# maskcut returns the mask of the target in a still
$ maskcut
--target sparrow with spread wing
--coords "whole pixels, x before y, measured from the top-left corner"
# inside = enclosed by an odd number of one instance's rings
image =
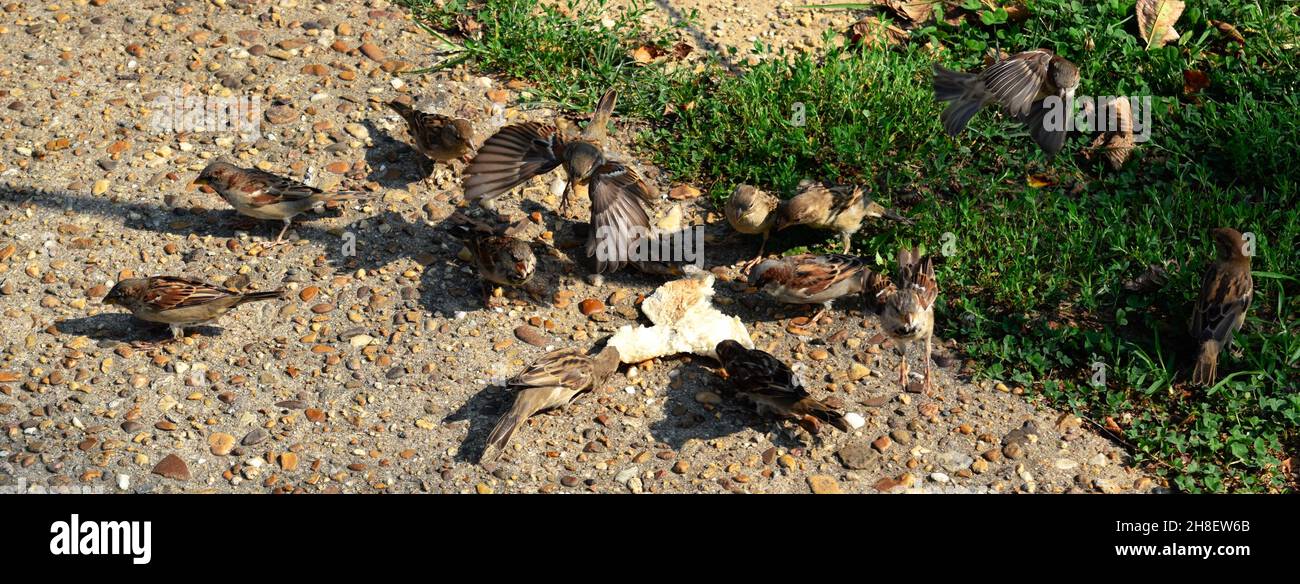
[[[779,301],[788,304],[822,304],[821,308],[810,321],[813,325],[829,311],[833,301],[844,296],[861,293],[869,289],[876,276],[869,268],[866,260],[859,257],[840,254],[817,255],[813,254],[803,254],[783,258],[766,260],[754,267],[749,276],[749,282]]]
[[[285,294],[283,289],[268,291],[244,293],[194,280],[170,276],[125,279],[115,284],[101,302],[106,305],[116,305],[128,309],[135,317],[148,322],[168,324],[175,341],[183,337],[185,327],[201,324],[214,320],[233,308],[249,302],[283,298]]]
[[[1245,244],[1242,234],[1232,228],[1218,228],[1211,231],[1217,251],[1217,258],[1207,269],[1203,277],[1199,296],[1194,308],[1189,333],[1200,346],[1193,370],[1192,381],[1193,385],[1208,386],[1216,381],[1218,356],[1223,348],[1231,348],[1234,333],[1242,327],[1252,299],[1253,287],[1250,256],[1245,254]]]
[[[851,239],[867,218],[884,218],[908,224],[912,221],[870,199],[863,188],[854,186],[828,186],[815,183],[810,183],[803,186],[795,196],[788,201],[780,211],[774,227],[779,231],[794,225],[807,225],[816,229],[833,230],[839,233],[844,244],[843,254],[851,250]]]
[[[601,385],[619,367],[620,357],[618,349],[609,345],[592,358],[574,348],[559,349],[545,354],[519,375],[507,382],[507,387],[517,393],[511,409],[501,417],[489,436],[482,458],[487,459],[489,453],[495,450],[498,457],[503,452],[515,431],[533,414],[566,405],[579,395]]]
[[[925,343],[925,371],[923,385],[927,390],[931,388],[931,348],[934,324],[934,305],[939,292],[933,269],[933,259],[929,256],[921,256],[919,247],[911,250],[904,248],[899,251],[897,281],[881,288],[877,293],[882,306],[880,314],[881,325],[885,332],[899,347],[902,353],[900,364],[900,384],[906,389],[908,376],[907,349],[909,344],[923,339]]]
[[[589,124],[576,136],[562,136],[555,126],[528,122],[507,126],[486,140],[465,171],[464,190],[466,198],[488,206],[493,199],[535,176],[542,175],[562,166],[568,177],[560,212],[566,216],[571,205],[570,193],[577,195],[588,194],[591,202],[590,225],[586,246],[588,256],[595,256],[597,273],[613,272],[628,264],[635,241],[650,232],[650,220],[642,202],[654,199],[650,189],[631,167],[606,158],[605,143],[608,122],[616,102],[616,93],[611,89],[600,100]]]
[[[358,195],[360,191],[346,191],[326,192],[291,179],[253,168],[241,168],[222,160],[209,163],[194,181],[196,185],[205,186],[216,192],[240,214],[258,219],[283,221],[283,227],[275,241],[267,245],[274,246],[283,243],[284,235],[297,215],[331,202],[348,200]]]
[[[843,415],[821,402],[811,397],[790,368],[770,353],[755,349],[748,349],[735,340],[724,340],[716,346],[715,351],[733,386],[738,393],[755,403],[761,413],[767,411],[780,417],[798,420],[802,426],[807,424],[811,433],[816,433],[820,422],[826,422],[843,431],[850,431],[851,427]]]
[[[1047,49],[1037,49],[1016,54],[996,62],[978,74],[972,74],[950,70],[935,63],[933,84],[936,100],[951,102],[941,117],[946,132],[954,137],[964,129],[971,118],[988,103],[999,103],[1014,118],[1026,124],[1033,140],[1047,153],[1054,156],[1062,149],[1067,133],[1064,128],[1049,127],[1046,117],[1050,109],[1043,100],[1054,95],[1067,103],[1071,103],[1080,82],[1079,70],[1076,65]],[[1061,112],[1061,119],[1073,112]]]

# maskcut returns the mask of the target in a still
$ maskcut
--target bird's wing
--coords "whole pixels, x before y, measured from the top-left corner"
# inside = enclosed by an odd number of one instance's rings
[[[648,234],[650,230],[650,220],[640,200],[650,198],[648,187],[633,170],[617,162],[608,162],[596,169],[590,181],[591,217],[591,229],[587,243],[587,256],[597,255],[597,273],[619,270],[628,260],[632,247],[638,239]]]
[[[859,257],[841,254],[805,256],[795,265],[792,276],[787,283],[788,288],[799,289],[811,295],[819,293],[847,279],[858,277],[861,271],[867,267],[866,261]]]
[[[508,382],[511,387],[519,388],[561,386],[576,390],[581,389],[591,382],[593,371],[591,360],[586,357],[577,348],[562,348],[545,354],[527,369]]]
[[[1244,275],[1226,266],[1216,264],[1204,275],[1201,293],[1194,311],[1193,324],[1193,334],[1200,341],[1213,339],[1222,342],[1232,334],[1234,328],[1249,307],[1253,292],[1253,285],[1248,272]]]
[[[986,88],[1013,116],[1022,117],[1029,113],[1031,105],[1036,99],[1048,73],[1048,66],[1053,56],[1050,51],[1041,49],[1020,53],[993,64],[980,74],[985,83]]]
[[[240,182],[236,187],[249,194],[250,206],[257,207],[289,201],[294,201],[306,199],[322,193],[321,189],[309,186],[295,180],[254,168],[240,169],[242,176]]]
[[[474,200],[485,197],[490,198],[507,191],[535,176],[547,173],[559,166],[564,145],[554,126],[526,122],[503,128],[485,141],[465,170],[466,177],[463,183],[465,198]]]
[[[176,277],[166,276],[160,276],[150,279],[149,286],[145,292],[143,300],[159,310],[168,310],[199,305],[219,299],[238,295],[236,291],[215,287],[203,282]]]

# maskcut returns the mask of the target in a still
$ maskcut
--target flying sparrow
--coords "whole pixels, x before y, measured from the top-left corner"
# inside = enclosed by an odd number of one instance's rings
[[[946,132],[953,137],[962,131],[973,116],[988,103],[1000,103],[1012,117],[1026,124],[1033,139],[1044,151],[1053,156],[1062,149],[1066,136],[1065,128],[1048,128],[1045,117],[1050,110],[1043,102],[1047,97],[1055,96],[1067,103],[1071,103],[1080,81],[1078,68],[1071,62],[1047,49],[1037,49],[1016,54],[996,62],[978,74],[972,74],[949,70],[935,63],[933,84],[936,100],[951,102],[941,117]],[[1062,117],[1074,113],[1065,111]]]
[[[776,222],[781,203],[777,197],[750,185],[740,184],[735,190],[725,205],[724,209],[727,220],[734,230],[743,234],[762,234],[762,241],[756,256],[741,266],[743,271],[761,259],[771,231]]]
[[[488,282],[500,285],[520,288],[529,282],[536,272],[537,259],[530,245],[523,241],[513,237],[494,233],[490,227],[473,221],[461,214],[457,214],[452,217],[459,224],[452,224],[450,228],[452,234],[464,243],[481,277]],[[491,285],[483,284],[484,303],[490,307]]]
[[[555,126],[528,122],[507,126],[486,140],[465,171],[466,177],[463,182],[465,197],[486,206],[496,197],[535,176],[542,175],[562,166],[568,176],[560,212],[566,216],[571,205],[570,193],[589,194],[591,203],[589,231],[586,246],[587,256],[597,256],[597,273],[613,272],[626,264],[635,241],[650,231],[650,219],[641,202],[654,199],[650,189],[634,170],[621,163],[607,159],[604,150],[608,122],[616,102],[616,93],[611,89],[601,98],[590,122],[579,136],[563,136]]]
[[[1245,254],[1245,245],[1241,233],[1229,227],[1210,230],[1217,249],[1217,260],[1210,264],[1203,277],[1200,294],[1195,305],[1190,326],[1190,335],[1200,345],[1192,376],[1193,385],[1207,386],[1215,383],[1218,355],[1223,348],[1231,348],[1233,334],[1241,328],[1252,299],[1253,285],[1250,256]]]
[[[207,165],[193,183],[211,188],[233,207],[240,214],[258,219],[283,221],[283,228],[271,246],[280,244],[294,217],[309,210],[322,206],[330,202],[348,200],[355,197],[359,191],[326,192],[299,182],[254,168],[241,168],[219,159]]]
[[[465,156],[470,149],[474,133],[472,123],[465,119],[456,119],[438,114],[419,111],[404,103],[397,101],[390,101],[386,105],[395,111],[406,121],[415,149],[429,159],[435,161],[447,161]]]
[[[749,282],[780,302],[790,304],[822,304],[821,308],[811,320],[813,325],[829,311],[832,301],[841,297],[870,290],[879,277],[869,269],[867,261],[859,257],[840,254],[816,255],[810,253],[782,258],[766,260],[754,267],[749,276]]]
[[[900,384],[906,389],[908,376],[907,347],[911,342],[925,339],[925,372],[923,384],[927,390],[931,388],[931,347],[934,323],[934,304],[939,292],[933,269],[933,259],[929,256],[921,257],[919,248],[909,250],[905,248],[899,251],[897,281],[882,288],[877,295],[883,305],[880,314],[881,325],[887,335],[895,341],[902,351],[900,366]]]
[[[826,422],[843,431],[850,431],[851,427],[842,414],[810,396],[790,368],[770,353],[755,349],[748,349],[735,340],[724,340],[716,346],[715,351],[735,390],[756,404],[760,412],[767,411],[780,417],[792,419],[811,425],[810,432],[815,434],[820,422]]]
[[[592,358],[573,348],[557,349],[546,354],[519,375],[507,382],[508,388],[517,392],[514,404],[508,412],[502,416],[488,437],[483,459],[494,449],[497,457],[503,452],[513,434],[526,419],[536,413],[566,405],[579,395],[600,385],[619,367],[620,359],[618,349],[608,346]]]
[[[780,211],[774,227],[779,231],[793,225],[806,225],[818,229],[834,230],[839,233],[844,244],[843,254],[851,250],[851,238],[861,227],[866,218],[884,218],[908,224],[913,222],[869,199],[861,187],[846,186],[828,187],[814,182],[803,186],[797,195],[790,199]]]
[[[221,316],[231,309],[244,303],[283,298],[285,294],[284,289],[246,293],[193,280],[170,276],[125,279],[117,283],[100,302],[106,305],[117,305],[128,309],[137,318],[150,322],[169,324],[174,340],[182,339],[185,327],[209,322]]]

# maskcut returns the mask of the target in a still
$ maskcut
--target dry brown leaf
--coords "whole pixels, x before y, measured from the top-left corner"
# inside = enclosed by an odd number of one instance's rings
[[[1026,176],[1026,182],[1029,187],[1034,188],[1042,188],[1055,185],[1056,184],[1054,180],[1047,176],[1042,174],[1035,174]]]
[[[1206,73],[1196,70],[1186,70],[1184,73],[1184,94],[1189,95],[1197,93],[1211,85],[1210,79]]]
[[[1245,41],[1244,37],[1234,25],[1226,22],[1210,19],[1209,24],[1217,29],[1223,38],[1231,42],[1234,42],[1240,45],[1244,45]]]
[[[1147,44],[1146,49],[1159,48],[1170,42],[1177,40],[1179,35],[1173,26],[1181,15],[1185,7],[1185,3],[1181,0],[1138,0],[1136,6],[1136,13],[1139,32],[1142,38]]]
[[[1121,169],[1130,156],[1135,144],[1133,133],[1132,109],[1128,99],[1124,97],[1115,97],[1104,103],[1097,111],[1096,118],[1098,125],[1114,129],[1103,132],[1092,142],[1091,148],[1101,151],[1108,164],[1115,170]],[[1109,121],[1112,116],[1115,120],[1115,125],[1111,126]]]
[[[868,15],[850,27],[846,34],[854,42],[860,43],[867,47],[884,46],[893,46],[904,42],[908,39],[909,33],[896,25],[891,24],[882,17]]]
[[[922,24],[930,20],[933,16],[934,6],[939,0],[886,0],[885,5],[902,17],[916,24]]]

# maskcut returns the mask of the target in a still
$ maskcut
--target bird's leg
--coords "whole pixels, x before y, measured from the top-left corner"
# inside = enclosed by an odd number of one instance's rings
[[[899,382],[901,387],[906,391],[909,369],[907,359],[907,343],[900,343],[900,349],[902,353],[899,368]]]
[[[821,308],[816,312],[809,322],[809,326],[815,325],[830,309],[830,301],[822,304]]]
[[[744,262],[739,266],[739,270],[743,273],[748,272],[751,267],[761,261],[763,258],[765,247],[769,237],[769,233],[765,232],[757,254],[751,259]]]
[[[851,234],[846,234],[841,236],[844,244],[844,250],[842,253],[846,254],[850,254],[851,244]]]
[[[283,220],[283,226],[275,240],[264,244],[263,248],[270,249],[282,245],[286,243],[283,238],[290,226],[292,221],[292,216]]]
[[[927,393],[933,389],[931,378],[931,359],[932,335],[926,337],[926,343],[923,386]]]

